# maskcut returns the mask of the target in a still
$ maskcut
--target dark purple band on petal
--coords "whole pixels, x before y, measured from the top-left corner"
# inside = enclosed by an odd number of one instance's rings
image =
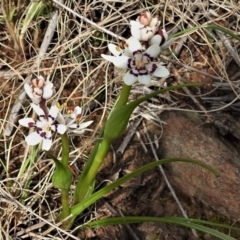
[[[139,73],[140,76],[144,76],[149,74],[147,70],[145,68],[144,70],[140,70]]]
[[[157,69],[157,65],[154,63],[153,62],[152,67],[149,73],[152,73],[150,74],[155,73],[153,72]]]
[[[46,132],[41,132],[40,135],[42,138],[50,140],[53,138],[51,137],[47,137],[47,136]]]
[[[137,50],[132,53],[134,57],[135,54],[140,54],[138,53],[142,54],[142,50],[140,49],[138,50]]]
[[[55,119],[55,118],[50,115],[48,115],[48,118],[52,119],[53,122]]]
[[[160,46],[164,44],[166,40],[162,30],[160,30],[162,29],[158,30],[157,34],[161,36],[161,39]]]
[[[36,127],[36,131],[40,136],[42,129],[41,128]]]
[[[36,122],[29,122],[28,125],[29,128],[37,126],[35,124],[35,123]]]
[[[131,69],[129,73],[135,76],[136,78],[138,75],[138,71],[134,71],[134,69]]]
[[[152,61],[154,58],[152,56],[145,52],[143,55],[147,57]]]
[[[80,124],[77,124],[76,122],[76,126],[72,127],[70,126],[68,127],[72,129],[76,129],[80,128]]]
[[[134,64],[135,60],[130,58],[129,58],[127,63],[127,67],[129,68],[133,68],[132,67]]]
[[[55,130],[54,128],[54,131],[57,132],[58,126],[58,124],[55,124],[51,126],[54,126]]]

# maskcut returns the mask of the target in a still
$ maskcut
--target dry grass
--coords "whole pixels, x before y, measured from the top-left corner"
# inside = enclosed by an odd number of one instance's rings
[[[53,171],[53,162],[49,159],[38,149],[33,150],[25,145],[24,136],[29,133],[19,127],[16,120],[25,116],[32,116],[29,107],[29,99],[20,102],[22,106],[20,110],[14,108],[16,119],[9,118],[11,112],[16,105],[24,83],[33,76],[42,75],[55,83],[57,90],[55,97],[60,101],[83,106],[88,114],[87,119],[95,119],[94,132],[81,138],[72,137],[71,158],[71,164],[78,172],[80,167],[79,161],[84,162],[87,158],[104,120],[114,102],[121,86],[121,75],[114,73],[113,66],[101,59],[100,54],[107,51],[107,42],[118,42],[118,39],[82,20],[54,2],[47,14],[32,21],[24,36],[24,49],[19,53],[15,52],[11,36],[3,21],[0,24],[0,50],[0,102],[1,106],[0,123],[1,140],[0,145],[0,230],[0,239],[11,239],[15,235],[23,239],[29,235],[32,239],[79,239],[71,234],[57,227],[56,221],[59,211],[59,192],[53,189],[51,182],[51,178]],[[126,38],[130,36],[129,21],[146,9],[160,16],[164,28],[172,34],[186,29],[204,24],[214,24],[225,27],[236,34],[240,33],[239,21],[240,17],[240,6],[238,1],[228,0],[193,1],[189,0],[182,1],[176,0],[162,1],[104,1],[65,1],[65,5],[77,13],[118,36]],[[239,73],[240,63],[231,59],[238,58],[239,42],[220,32],[199,29],[195,29],[177,38],[173,48],[173,55],[166,51],[167,57],[163,57],[173,74],[165,84],[176,83],[176,80],[184,82],[203,82],[207,87],[201,92],[202,96],[207,96],[215,91],[211,84],[216,80],[204,74],[206,73],[219,78],[221,82],[229,83],[234,93],[238,92],[239,75],[233,79],[234,74]],[[57,8],[59,12],[57,24],[52,41],[43,58],[39,61],[39,50],[51,15]],[[135,113],[134,119],[142,115],[159,123],[158,117],[150,112],[163,111],[157,107],[163,102],[159,99],[155,99],[155,104],[147,104]],[[157,89],[162,85],[161,81],[153,81],[151,85],[143,89],[139,84],[133,87],[133,98],[153,89]],[[20,31],[21,20],[27,12],[20,8],[16,22],[16,31]],[[194,110],[205,114],[222,109],[227,105],[222,105],[218,109],[210,110],[200,110],[198,105]],[[60,144],[59,139],[55,139],[53,151],[56,152]],[[173,103],[177,101],[176,95],[169,94],[168,97]],[[11,129],[11,135],[6,134],[6,127]],[[24,172],[19,171],[29,162]],[[94,106],[96,96],[100,103]],[[191,71],[183,65],[193,67]],[[166,108],[171,109],[170,104],[165,104]],[[195,73],[195,68],[203,74]],[[98,99],[101,94],[104,101]],[[176,62],[167,62],[168,59]],[[2,11],[0,17],[4,16]],[[26,230],[23,232],[21,226]]]

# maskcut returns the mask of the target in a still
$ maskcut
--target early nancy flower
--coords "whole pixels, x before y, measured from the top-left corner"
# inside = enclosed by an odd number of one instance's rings
[[[116,46],[112,44],[109,44],[109,49],[114,56],[106,55],[102,54],[101,56],[105,59],[113,63],[117,67],[121,68],[130,69],[124,76],[124,83],[127,85],[131,85],[137,81],[143,84],[150,84],[151,80],[150,74],[157,77],[166,77],[169,75],[169,71],[165,67],[161,66],[158,62],[152,61],[160,54],[160,46],[154,44],[150,46],[146,51],[142,50],[142,45],[136,38],[132,37],[127,40],[126,45],[128,46],[126,51],[121,50]]]
[[[140,41],[147,41],[152,38],[157,31],[161,22],[157,19],[159,18],[153,18],[150,12],[144,12],[135,20],[137,21],[130,21],[131,28],[131,32],[132,36],[136,38]]]
[[[54,122],[58,114],[59,110],[56,106],[52,106],[49,111],[48,115],[46,117],[44,111],[38,106],[37,105],[32,103],[31,106],[38,116],[39,120],[35,120],[32,118],[28,118],[20,119],[19,122],[20,125],[31,128],[33,127],[35,130],[34,132],[27,136],[25,140],[26,140],[27,144],[31,146],[36,145],[42,142],[42,150],[46,150],[47,151],[51,148],[52,142],[52,131],[58,132],[60,134],[64,134],[67,128],[65,125],[61,124],[54,124]]]
[[[42,76],[38,76],[38,77],[32,80],[32,84],[31,85],[27,83],[25,85],[24,83],[24,88],[29,97],[32,99],[33,103],[38,104],[44,99],[46,100],[50,98],[51,98],[54,93],[54,90],[53,83],[49,82],[50,81],[45,81],[43,77]]]
[[[56,119],[59,123],[64,124],[66,125],[67,129],[74,133],[78,134],[82,134],[90,124],[92,124],[93,121],[81,122],[82,118],[82,108],[81,108],[78,106],[74,107],[72,106],[67,108],[66,113],[65,115],[59,112],[57,117]]]

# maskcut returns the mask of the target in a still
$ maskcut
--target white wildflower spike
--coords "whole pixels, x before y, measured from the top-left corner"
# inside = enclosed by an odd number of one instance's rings
[[[27,83],[25,85],[24,83],[24,88],[28,96],[32,99],[33,103],[38,104],[44,99],[46,100],[50,98],[51,98],[54,93],[54,88],[53,83],[49,82],[50,81],[45,81],[43,77],[42,76],[38,76],[38,77],[32,80],[32,84],[31,85]]]
[[[158,18],[153,18],[150,12],[144,12],[135,20],[137,21],[130,21],[131,29],[131,35],[140,41],[147,41],[151,39],[154,36],[158,29],[161,22],[161,21],[158,20]]]
[[[85,132],[86,128],[94,121],[81,122],[82,118],[82,108],[81,108],[78,106],[75,107],[75,109],[73,106],[69,107],[68,106],[66,113],[68,114],[64,115],[59,112],[57,117],[56,120],[60,123],[65,124],[68,130],[72,132],[77,134],[81,134]]]
[[[112,47],[108,49],[115,55],[111,56],[102,54],[101,56],[105,59],[113,63],[116,67],[125,68],[131,69],[124,76],[124,81],[126,85],[131,85],[137,81],[143,84],[150,84],[151,80],[150,74],[157,77],[166,77],[169,75],[169,71],[158,63],[152,60],[158,56],[160,52],[160,47],[155,44],[151,45],[147,50],[143,51],[141,44],[136,38],[132,37],[127,40],[126,44],[131,55],[132,56],[126,56],[123,52],[119,55],[115,54],[115,50],[112,50]]]
[[[162,29],[158,30],[154,36],[149,40],[149,45],[151,45],[156,44],[160,46],[162,50],[166,49],[172,45],[175,39],[173,38],[168,41],[167,42],[168,38],[168,35],[165,29]]]
[[[48,116],[46,117],[44,112],[40,107],[35,104],[32,103],[31,106],[38,116],[39,120],[35,120],[32,118],[28,118],[20,119],[19,122],[20,125],[31,128],[35,128],[35,132],[34,132],[27,136],[25,140],[26,140],[27,144],[31,146],[36,145],[42,142],[42,150],[46,150],[47,151],[51,148],[52,142],[52,131],[58,132],[60,134],[64,134],[67,128],[64,124],[54,124],[54,122],[58,114],[59,110],[56,106],[52,106],[49,111]]]

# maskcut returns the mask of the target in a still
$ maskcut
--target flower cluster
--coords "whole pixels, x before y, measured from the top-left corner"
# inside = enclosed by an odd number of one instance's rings
[[[67,128],[64,124],[54,124],[54,122],[59,112],[59,110],[56,106],[52,106],[49,111],[47,115],[44,112],[40,107],[33,103],[31,103],[31,106],[36,113],[38,117],[38,121],[32,118],[24,118],[19,120],[19,124],[26,127],[33,128],[34,128],[35,131],[31,133],[25,139],[27,143],[27,144],[31,146],[36,145],[42,142],[42,150],[44,150],[48,151],[50,148],[52,144],[52,131],[57,132],[60,134],[64,134],[66,132]]]
[[[60,111],[57,117],[57,121],[62,124],[65,124],[68,130],[76,134],[80,134],[84,133],[86,129],[93,121],[81,122],[82,114],[82,108],[78,107],[80,106],[73,107],[75,106],[71,106],[66,109],[66,114],[62,114]]]
[[[124,76],[123,80],[126,85],[131,85],[137,81],[143,84],[150,84],[151,80],[151,75],[157,77],[168,77],[170,73],[167,69],[157,62],[157,58],[162,50],[166,49],[173,43],[174,39],[168,40],[168,35],[165,29],[159,29],[160,23],[161,23],[158,18],[154,17],[148,12],[144,12],[134,21],[130,21],[131,29],[132,36],[128,39],[122,48],[113,44],[109,44],[108,47],[109,50],[114,56],[102,54],[101,56],[105,59],[113,63],[117,67],[126,69],[130,69]],[[143,46],[141,42],[146,42]],[[147,49],[144,47],[147,45]]]
[[[130,37],[126,43],[127,49],[123,50],[117,46],[112,44],[109,45],[109,51],[115,56],[106,55],[102,54],[101,56],[105,59],[113,63],[117,67],[121,68],[130,69],[124,76],[123,80],[126,85],[131,85],[137,81],[143,84],[150,84],[151,80],[150,74],[157,77],[166,77],[169,75],[169,71],[164,67],[154,60],[159,54],[161,50],[160,46],[156,44],[151,45],[145,51],[140,43],[135,37]]]
[[[161,22],[155,17],[154,19],[151,14],[152,13],[147,12],[143,12],[136,20],[137,21],[130,21],[131,29],[131,35],[140,41],[147,41],[153,37],[157,31],[159,26]]]
[[[31,99],[33,103],[30,104],[32,108],[35,112],[37,116],[37,119],[29,118],[24,118],[19,120],[19,124],[25,127],[32,128],[34,131],[28,135],[25,139],[28,145],[33,146],[42,143],[42,149],[47,151],[51,148],[52,144],[52,133],[55,132],[60,134],[64,134],[68,131],[78,134],[82,134],[86,129],[93,121],[90,121],[83,123],[81,118],[82,110],[79,106],[73,107],[69,107],[66,115],[61,114],[61,107],[53,101],[53,104],[49,110],[46,105],[46,101],[52,97],[55,92],[53,83],[44,80],[43,76],[39,76],[32,80],[31,84],[25,83],[24,88],[27,94]]]

